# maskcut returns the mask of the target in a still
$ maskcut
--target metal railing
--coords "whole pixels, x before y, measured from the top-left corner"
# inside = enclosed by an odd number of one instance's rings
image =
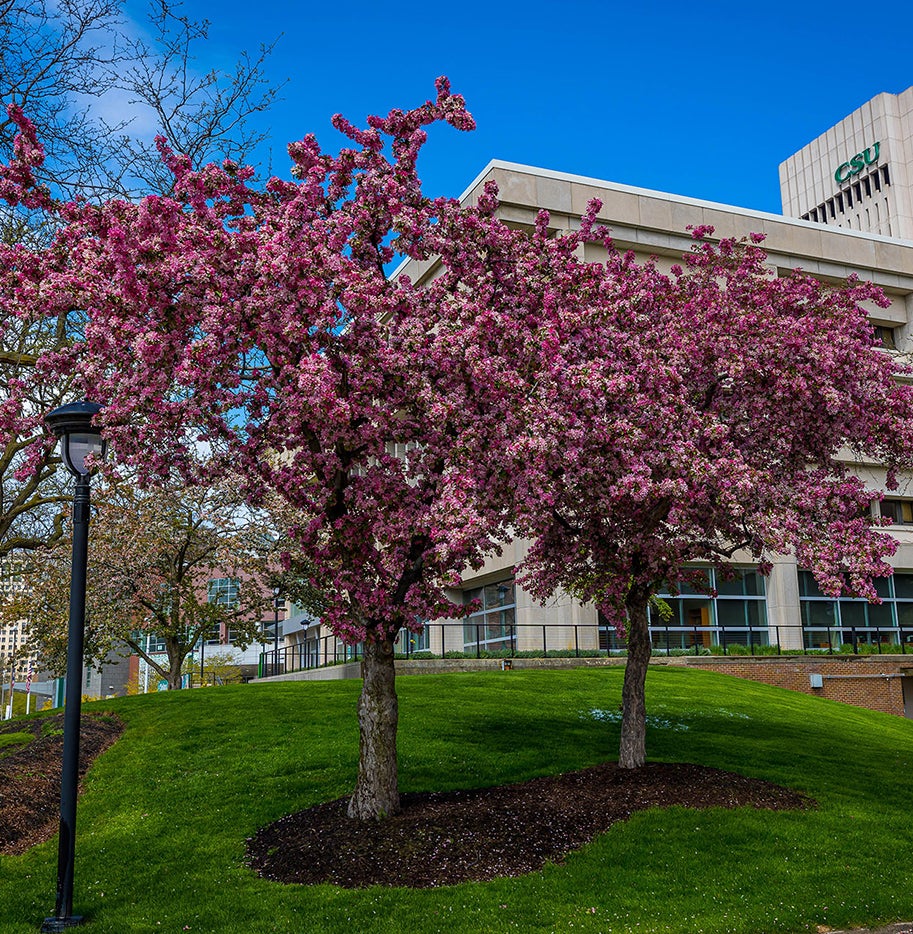
[[[739,656],[801,654],[907,654],[908,647],[913,653],[913,628],[869,626],[822,626],[774,625],[762,627],[713,625],[676,626],[659,624],[650,626],[653,649],[655,655],[702,655]],[[625,644],[612,627],[574,624],[509,625],[495,638],[484,626],[457,622],[427,624],[423,634],[402,633],[397,641],[397,658],[477,658],[625,656]],[[348,646],[331,634],[260,653],[258,677],[267,677],[361,660],[362,645]]]

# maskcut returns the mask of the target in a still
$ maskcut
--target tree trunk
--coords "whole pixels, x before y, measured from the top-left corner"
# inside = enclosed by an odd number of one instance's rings
[[[183,683],[182,673],[179,668],[176,672],[173,669],[169,671],[166,679],[167,683],[167,691],[182,689]]]
[[[183,682],[182,669],[184,656],[180,655],[179,651],[175,650],[174,652],[168,650],[168,660],[169,668],[166,676],[167,686],[167,690],[180,690],[183,686]]]
[[[638,768],[644,765],[646,756],[645,741],[646,724],[645,683],[651,652],[647,607],[650,593],[644,588],[636,585],[631,588],[626,601],[627,615],[627,661],[624,676],[621,733],[619,756],[619,767],[626,769]]]
[[[363,685],[358,704],[360,739],[359,769],[356,786],[348,806],[348,817],[361,820],[379,820],[400,812],[398,780],[396,737],[398,720],[398,705],[395,682],[393,637],[366,641],[362,666]]]

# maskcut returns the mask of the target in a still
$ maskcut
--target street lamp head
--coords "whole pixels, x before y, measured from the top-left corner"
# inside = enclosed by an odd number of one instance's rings
[[[78,478],[87,476],[92,470],[85,462],[92,454],[98,459],[104,459],[106,448],[106,442],[101,433],[92,423],[93,419],[104,407],[99,404],[86,401],[80,401],[59,407],[45,416],[45,421],[48,426],[61,441],[61,455],[69,471]]]

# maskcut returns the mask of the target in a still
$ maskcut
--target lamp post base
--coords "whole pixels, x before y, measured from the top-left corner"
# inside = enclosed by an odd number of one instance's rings
[[[82,925],[84,920],[82,916],[73,916],[66,918],[59,918],[55,917],[45,918],[40,930],[41,934],[53,934],[64,931],[69,928]]]

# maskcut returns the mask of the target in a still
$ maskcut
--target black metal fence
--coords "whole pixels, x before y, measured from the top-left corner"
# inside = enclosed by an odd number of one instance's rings
[[[769,626],[763,627],[708,625],[704,626],[654,625],[650,627],[654,655],[729,655],[736,656],[802,654],[902,654],[913,653],[913,628],[868,626]],[[477,658],[625,656],[626,644],[613,627],[573,624],[507,625],[496,634],[490,627],[470,622],[428,623],[421,633],[401,632],[396,645],[398,658]],[[319,637],[264,652],[260,654],[259,677],[265,677],[358,661],[362,655],[362,645],[347,646],[330,633]]]

